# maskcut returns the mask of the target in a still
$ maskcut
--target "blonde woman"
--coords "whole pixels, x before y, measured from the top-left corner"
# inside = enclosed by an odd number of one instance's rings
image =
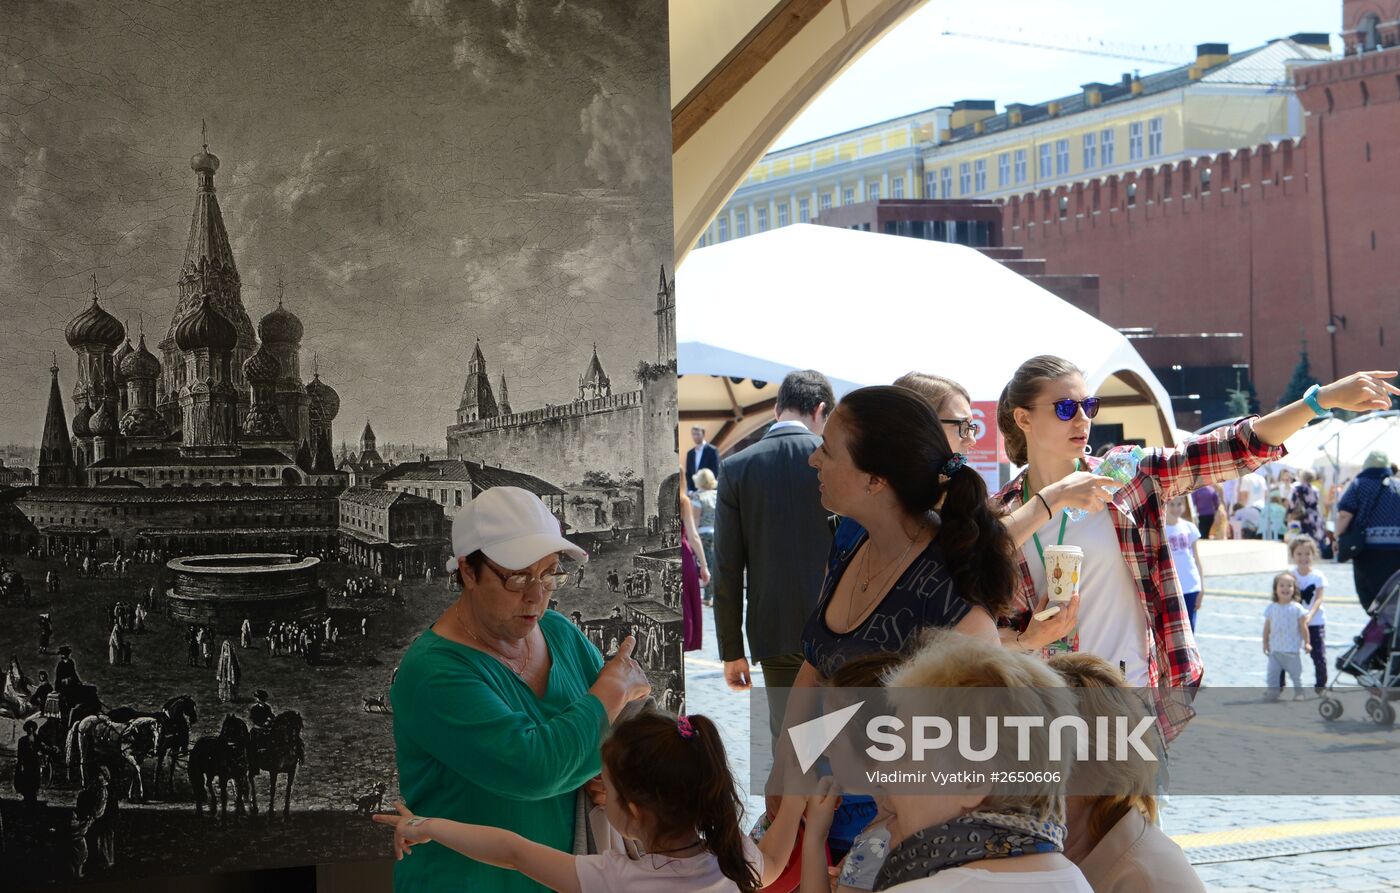
[[[1068,751],[1050,760],[1050,733],[1045,725],[1025,730],[1022,740],[1036,769],[1053,778],[1036,787],[989,793],[985,788],[934,794],[920,790],[890,788],[882,799],[893,813],[890,849],[875,884],[875,889],[917,893],[958,890],[999,891],[1048,891],[1052,893],[1092,893],[1081,871],[1065,856],[1065,789],[1071,763]],[[1060,716],[1075,712],[1075,702],[1063,679],[1040,660],[981,638],[948,631],[928,632],[918,653],[886,678],[886,689],[923,689],[962,690],[970,695],[959,701],[956,715],[968,717],[971,728],[985,728],[987,720],[1008,712],[1023,716]],[[986,690],[999,690],[995,699],[987,697]]]
[[[1067,837],[1064,854],[1079,867],[1095,893],[1204,893],[1205,888],[1181,849],[1156,824],[1158,805],[1154,794],[1155,782],[1147,763],[1128,761],[1092,761],[1078,764],[1074,781],[1077,790],[1097,789],[1105,792],[1098,796],[1070,795],[1066,801]],[[1048,663],[1078,695],[1081,716],[1140,716],[1142,705],[1120,679],[1117,670],[1092,654],[1057,654]],[[1090,741],[1091,752],[1116,751],[1115,742]],[[1096,733],[1098,723],[1089,723],[1091,737]]]

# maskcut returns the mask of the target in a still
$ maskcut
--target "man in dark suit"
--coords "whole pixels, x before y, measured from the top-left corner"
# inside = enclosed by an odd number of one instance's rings
[[[750,656],[761,665],[764,676],[772,731],[776,736],[786,705],[786,689],[791,688],[802,663],[801,633],[817,603],[832,536],[821,500],[816,472],[808,463],[835,402],[831,384],[821,373],[808,370],[787,374],[779,389],[774,423],[760,441],[724,460],[718,486],[714,579],[716,628],[725,679],[733,691],[747,690],[751,683]]]
[[[691,433],[695,446],[687,452],[686,457],[685,469],[687,493],[693,496],[697,490],[694,481],[694,474],[702,468],[708,468],[718,477],[720,473],[720,459],[717,449],[705,440],[706,433],[703,426],[692,426]]]

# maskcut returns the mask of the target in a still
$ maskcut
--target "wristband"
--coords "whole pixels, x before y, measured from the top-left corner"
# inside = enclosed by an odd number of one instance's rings
[[[1314,413],[1317,417],[1327,417],[1330,413],[1321,406],[1317,398],[1320,388],[1319,384],[1314,384],[1308,388],[1303,397],[1303,401]]]
[[[1034,495],[1039,499],[1046,509],[1048,514],[1049,518],[1053,519],[1054,514],[1053,511],[1041,493],[1038,492]]]

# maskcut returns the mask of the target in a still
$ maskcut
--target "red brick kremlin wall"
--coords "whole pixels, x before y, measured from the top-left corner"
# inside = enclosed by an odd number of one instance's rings
[[[1329,312],[1346,319],[1327,340],[1341,372],[1357,369],[1395,369],[1400,358],[1400,176],[1400,47],[1348,56],[1328,64],[1299,70],[1296,80],[1307,115],[1307,165],[1313,174],[1311,246],[1316,314],[1324,323]],[[1400,2],[1389,2],[1391,17],[1380,20],[1394,28]]]
[[[1277,399],[1296,362],[1300,330],[1308,331],[1310,351],[1325,340],[1314,304],[1314,281],[1307,156],[1301,147],[1289,142],[1157,167],[1011,198],[1003,207],[1004,244],[1025,247],[1027,257],[1045,258],[1049,274],[1096,273],[1099,277],[1099,317],[1112,326],[1150,328],[1161,334],[1244,332],[1243,357],[1237,341],[1215,340],[1222,354],[1215,358],[1193,341],[1192,366],[1249,362],[1261,401],[1268,407]],[[1182,360],[1148,356],[1148,362],[1159,366]]]

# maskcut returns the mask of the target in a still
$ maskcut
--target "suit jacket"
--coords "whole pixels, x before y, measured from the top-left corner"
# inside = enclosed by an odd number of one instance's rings
[[[722,660],[745,658],[744,631],[747,635],[750,656],[757,661],[801,652],[802,631],[817,602],[832,541],[827,512],[821,505],[817,474],[807,461],[822,439],[801,428],[789,427],[770,432],[758,442],[723,461],[717,499],[714,582],[716,628]]]
[[[708,443],[704,443],[699,446],[691,448],[686,455],[685,471],[687,492],[693,492],[697,489],[694,482],[694,475],[700,468],[708,468],[718,477],[720,473],[720,460],[717,448]],[[697,463],[697,453],[699,454]]]

